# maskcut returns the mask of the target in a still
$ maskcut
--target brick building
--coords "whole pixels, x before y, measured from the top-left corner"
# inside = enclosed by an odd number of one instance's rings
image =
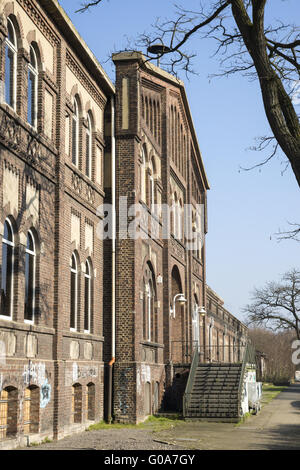
[[[204,351],[215,344],[235,347],[246,335],[246,328],[224,308],[221,299],[206,286],[205,273],[206,195],[209,188],[183,83],[145,60],[141,53],[121,53],[113,57],[116,69],[116,87],[109,79],[56,0],[2,0],[0,7],[0,78],[1,88],[0,121],[1,241],[0,372],[0,447],[45,438],[58,438],[86,427],[88,423],[103,419],[105,413],[119,421],[137,422],[171,403],[175,377],[188,367],[196,343]],[[104,203],[116,208],[116,224],[113,210],[113,237],[101,238],[101,224],[106,212],[100,209]],[[191,250],[185,227],[192,227],[192,234],[198,234]],[[166,220],[162,205],[174,207]],[[189,216],[185,216],[184,205],[190,206]],[[199,315],[206,305],[206,316]]]

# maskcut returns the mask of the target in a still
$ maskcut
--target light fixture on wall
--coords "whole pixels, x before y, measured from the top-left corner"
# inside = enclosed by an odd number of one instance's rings
[[[178,293],[180,294],[176,294],[173,299],[173,303],[170,309],[170,316],[174,318],[175,318],[175,303],[178,302],[181,306],[187,303],[187,299],[185,297],[183,293]]]
[[[206,315],[206,311],[203,305],[202,307],[198,307],[198,312],[202,318],[203,317]]]

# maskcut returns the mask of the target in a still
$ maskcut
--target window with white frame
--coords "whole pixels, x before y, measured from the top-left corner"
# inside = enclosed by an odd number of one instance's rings
[[[92,268],[90,260],[87,260],[85,266],[85,275],[84,273],[85,281],[85,297],[84,318],[84,329],[85,333],[89,333],[91,332],[91,328],[92,306]]]
[[[1,282],[1,294],[0,317],[8,319],[12,319],[13,291],[13,275],[14,253],[14,239],[13,228],[11,223],[9,219],[6,219],[4,226],[4,232],[2,240],[2,259]]]
[[[28,323],[34,323],[35,297],[36,270],[36,246],[33,234],[30,230],[27,237],[27,242],[25,258],[25,296],[24,317],[24,321]]]
[[[79,162],[79,110],[78,101],[76,97],[74,100],[74,112],[72,118],[72,163],[76,166],[78,166]]]
[[[11,19],[8,16],[7,23],[8,35],[5,41],[5,83],[4,98],[6,103],[12,108],[16,111],[16,92],[17,70],[17,38],[15,28]]]
[[[32,127],[36,129],[37,127],[38,100],[38,67],[37,56],[33,46],[31,44],[30,49],[30,62],[28,65],[28,98],[27,115],[27,119],[29,123]]]
[[[146,164],[145,149],[143,145],[142,149],[142,153],[141,157],[142,161],[141,166],[141,180],[140,184],[141,188],[141,200],[145,202],[146,198],[146,189],[145,191],[146,183],[145,177],[146,173]]]
[[[86,130],[86,176],[91,179],[92,177],[92,123],[90,114],[89,112],[87,117],[88,125],[88,126]]]
[[[79,264],[76,253],[72,253],[70,271],[71,275],[70,292],[70,328],[73,332],[77,330],[77,323],[78,303],[78,297],[79,289],[78,282],[79,272],[78,268]]]

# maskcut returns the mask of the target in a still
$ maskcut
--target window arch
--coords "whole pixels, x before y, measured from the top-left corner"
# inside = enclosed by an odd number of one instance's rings
[[[92,320],[92,307],[93,289],[93,285],[92,266],[91,261],[88,259],[86,262],[85,267],[85,271],[84,275],[85,281],[85,292],[84,321],[84,330],[87,334],[91,332]]]
[[[77,96],[74,99],[74,112],[72,118],[72,162],[75,166],[79,167],[79,104]]]
[[[86,131],[86,176],[91,179],[92,177],[92,122],[91,113],[89,112],[87,116],[87,123],[88,125]]]
[[[27,119],[29,123],[33,128],[37,128],[38,101],[38,61],[36,51],[32,44],[30,47],[30,61],[28,65],[28,90],[27,113]]]
[[[73,252],[71,258],[70,273],[71,277],[70,288],[70,330],[77,330],[78,316],[78,311],[79,289],[79,261],[76,252]]]
[[[24,318],[25,322],[34,323],[35,300],[36,282],[36,243],[35,238],[31,230],[28,231],[25,259],[25,295]]]
[[[13,290],[13,278],[14,250],[15,245],[14,240],[14,236],[13,227],[10,219],[6,219],[4,226],[4,232],[2,240],[2,260],[1,293],[1,305],[0,316],[7,319],[12,319]]]
[[[16,31],[11,17],[7,17],[7,23],[8,35],[5,41],[5,102],[12,108],[16,111],[16,93],[17,71],[17,51],[18,53],[17,38]]]

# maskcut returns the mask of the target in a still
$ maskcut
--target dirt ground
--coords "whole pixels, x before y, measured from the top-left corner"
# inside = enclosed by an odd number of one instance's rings
[[[183,421],[166,430],[155,431],[151,425],[146,429],[131,428],[117,429],[105,429],[94,431],[88,431],[68,437],[62,440],[27,448],[26,450],[166,450],[219,450],[300,449],[300,384],[296,384],[289,387],[278,395],[273,401],[265,405],[257,416],[251,416],[242,424],[237,425],[229,423],[217,423],[193,421],[187,422]]]

